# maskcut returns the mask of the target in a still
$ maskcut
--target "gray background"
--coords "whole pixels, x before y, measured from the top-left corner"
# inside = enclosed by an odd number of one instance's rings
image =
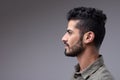
[[[119,48],[120,35],[119,37],[120,31],[120,1],[118,0],[37,0],[13,0],[0,0],[0,80],[70,80],[71,75],[74,69],[74,66],[77,62],[76,58],[69,58],[64,56],[64,46],[61,40],[62,37],[65,32],[67,24],[66,15],[66,14],[71,8],[80,6],[84,6],[93,7],[101,9],[107,14],[108,18],[106,25],[107,33],[100,51],[100,53],[104,56],[105,62],[108,68],[114,76],[116,80],[120,80],[120,69],[119,71],[120,65],[120,55],[119,51],[120,47]]]

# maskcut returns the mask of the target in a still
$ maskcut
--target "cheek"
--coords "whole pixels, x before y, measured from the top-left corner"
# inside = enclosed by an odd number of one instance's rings
[[[80,36],[72,36],[69,41],[69,46],[71,47],[77,44],[80,38],[78,37]]]

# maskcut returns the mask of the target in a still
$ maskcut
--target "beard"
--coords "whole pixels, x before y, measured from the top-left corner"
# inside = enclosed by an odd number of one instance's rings
[[[69,50],[68,52],[66,48],[65,51],[66,52],[64,52],[66,56],[71,57],[75,57],[82,54],[82,53],[85,49],[85,46],[84,48],[82,40],[79,40],[74,46],[70,47],[69,48],[68,46]]]

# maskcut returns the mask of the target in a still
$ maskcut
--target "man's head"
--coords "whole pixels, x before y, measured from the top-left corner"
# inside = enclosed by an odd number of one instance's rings
[[[77,8],[75,8],[69,11],[67,15],[68,24],[67,31],[63,37],[62,40],[66,46],[65,49],[65,55],[68,56],[72,56],[72,57],[76,56],[80,54],[89,46],[93,46],[97,49],[99,49],[101,45],[105,35],[105,29],[106,15],[100,10],[95,9],[95,8],[79,7]]]

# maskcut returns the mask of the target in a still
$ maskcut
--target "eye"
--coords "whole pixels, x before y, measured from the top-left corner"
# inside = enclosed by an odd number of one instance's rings
[[[67,30],[67,32],[70,36],[73,32],[71,30]]]

